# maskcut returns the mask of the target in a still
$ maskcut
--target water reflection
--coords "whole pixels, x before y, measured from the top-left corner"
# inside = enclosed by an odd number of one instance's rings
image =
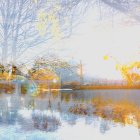
[[[136,102],[139,97],[139,91],[135,90],[129,91],[122,93],[123,91],[116,90],[112,91],[101,91],[84,91],[82,92],[78,91],[56,92],[42,94],[37,97],[32,97],[28,95],[4,94],[0,94],[0,129],[0,133],[4,140],[5,139],[11,140],[11,138],[8,138],[9,136],[4,135],[7,130],[10,127],[9,131],[16,140],[19,136],[24,139],[25,138],[30,140],[34,138],[38,140],[46,140],[46,138],[59,140],[61,139],[63,140],[67,130],[72,133],[77,133],[75,137],[80,137],[80,134],[83,140],[84,136],[81,135],[93,135],[90,133],[97,133],[98,130],[99,135],[112,134],[112,130],[115,128],[117,134],[118,128],[125,130],[129,127],[129,129],[126,133],[131,129],[136,130],[134,131],[137,135],[137,139],[139,137],[138,133],[140,129],[140,113],[139,102],[135,103],[135,98],[129,98],[130,94],[136,96]],[[81,134],[78,129],[85,131]],[[25,133],[25,136],[21,136],[21,133]],[[42,138],[38,136],[41,132]],[[69,130],[70,127],[74,128],[73,130]],[[83,126],[83,128],[80,127],[79,124]],[[109,93],[112,92],[112,94]],[[35,134],[35,136],[32,135]]]

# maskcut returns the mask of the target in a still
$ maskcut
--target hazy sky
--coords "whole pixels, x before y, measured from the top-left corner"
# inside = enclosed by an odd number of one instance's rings
[[[75,35],[71,36],[71,38],[65,40],[60,43],[59,44],[59,48],[65,48],[65,56],[68,57],[73,57],[73,58],[78,60],[82,60],[82,61],[84,65],[84,70],[85,74],[93,77],[97,76],[97,77],[113,79],[121,79],[120,71],[116,71],[115,66],[117,62],[110,58],[107,62],[103,60],[103,56],[107,54],[108,55],[112,56],[120,63],[128,63],[134,61],[140,60],[140,55],[139,57],[140,49],[140,25],[136,24],[131,24],[134,20],[120,13],[115,17],[114,18],[114,24],[112,24],[112,18],[107,18],[101,21],[95,20],[94,18],[96,14],[95,14],[93,10],[89,11],[86,23],[82,24],[81,25],[77,27]]]
[[[82,60],[84,68],[84,73],[89,76],[94,77],[98,77],[112,79],[121,79],[120,71],[116,71],[115,67],[116,63],[113,59],[109,59],[108,61],[104,61],[103,58],[104,55],[109,55],[115,57],[118,62],[121,63],[126,63],[138,60],[140,60],[140,55],[139,57],[140,49],[140,26],[136,23],[133,24],[134,20],[134,19],[124,15],[124,14],[120,13],[113,18],[113,23],[111,17],[107,17],[102,20],[99,20],[99,13],[95,10],[88,10],[90,11],[86,14],[86,18],[83,20],[84,22],[74,29],[73,34],[70,38],[65,39],[58,41],[50,47],[53,51],[54,50],[60,55],[65,58],[72,58],[78,61]],[[42,52],[42,50],[49,50],[48,46],[52,43],[45,45],[44,45],[34,50],[34,55],[38,53],[39,51]],[[32,50],[29,50],[28,53],[32,52]]]

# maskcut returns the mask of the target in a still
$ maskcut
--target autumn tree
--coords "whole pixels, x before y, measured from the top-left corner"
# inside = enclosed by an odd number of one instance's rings
[[[140,82],[140,62],[132,62],[132,63],[121,65],[120,65],[118,70],[120,71],[124,79],[126,79],[129,85],[135,84]]]
[[[128,85],[139,84],[140,80],[140,63],[139,61],[133,62],[131,62],[127,64],[121,64],[115,57],[107,55],[106,55],[102,58],[105,60],[107,60],[111,58],[112,59],[116,62],[116,70],[120,72],[124,80],[125,79],[128,83]]]

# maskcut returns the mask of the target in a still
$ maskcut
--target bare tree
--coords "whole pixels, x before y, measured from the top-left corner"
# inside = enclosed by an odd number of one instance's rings
[[[65,38],[63,37],[68,37],[71,35],[73,27],[75,27],[82,20],[79,20],[85,12],[90,5],[97,2],[101,7],[103,2],[104,3],[117,10],[126,13],[130,14],[139,21],[139,8],[140,2],[135,0],[121,0],[123,1],[117,0],[56,0],[58,1],[50,0],[1,0],[0,3],[0,43],[1,51],[2,63],[6,63],[7,59],[11,59],[14,64],[16,60],[21,55],[29,48],[34,47],[41,44],[46,42],[54,37]],[[102,8],[100,8],[100,13],[102,17]],[[115,11],[111,9],[112,12]]]
[[[130,16],[136,20],[136,21],[140,21],[140,1],[138,0],[100,0],[101,2],[111,7],[111,11],[113,11],[112,8],[115,10],[116,10]]]
[[[30,25],[35,17],[34,7],[32,3],[31,5],[31,1],[27,0],[3,0],[0,2],[1,22],[0,26],[1,31],[1,35],[2,41],[1,39],[2,53],[2,62],[5,63],[8,56],[10,52],[11,53],[14,61],[15,61],[17,54],[17,53],[26,43],[27,35],[26,35],[28,30],[29,31]],[[27,34],[30,35],[29,33]]]
[[[0,34],[1,38],[0,42],[2,57],[2,64],[6,63],[7,59],[12,59],[12,62],[15,63],[17,58],[21,55],[29,48],[34,47],[42,43],[46,42],[54,37],[61,37],[59,38],[68,37],[72,32],[72,28],[78,24],[78,20],[82,14],[86,11],[86,8],[90,5],[93,0],[56,0],[58,1],[50,0],[51,1],[43,0],[1,0],[0,3]]]

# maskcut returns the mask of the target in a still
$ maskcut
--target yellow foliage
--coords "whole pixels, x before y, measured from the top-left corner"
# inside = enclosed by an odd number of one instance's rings
[[[41,69],[32,74],[32,79],[35,80],[50,80],[57,79],[58,80],[59,79],[57,75],[51,71],[46,69]]]
[[[38,21],[36,25],[36,28],[41,36],[45,35],[46,31],[47,21],[48,23],[47,19],[47,15],[45,11],[41,10],[40,10],[37,16],[37,19]]]
[[[45,20],[46,20],[47,15],[45,11],[41,10],[40,10],[37,16],[38,20],[42,21]]]
[[[60,38],[61,35],[60,30],[59,20],[56,14],[57,12],[58,11],[59,11],[61,7],[58,5],[56,6],[52,9],[52,10],[47,13],[45,11],[41,10],[39,12],[37,16],[38,23],[36,24],[36,28],[41,36],[45,35],[47,31],[46,29],[49,23],[50,25],[51,23],[51,29],[50,27],[52,35],[56,38]]]
[[[16,78],[16,76],[8,73],[6,72],[2,73],[0,73],[0,80],[12,80]]]
[[[108,55],[105,55],[103,58],[104,60],[108,60],[109,59]]]
[[[135,82],[139,82],[140,80],[140,62],[134,62],[127,64],[119,64],[115,58],[111,56],[111,58],[113,58],[117,63],[115,67],[117,71],[118,69],[121,73],[122,77],[126,80],[127,80],[128,84],[131,85]],[[104,60],[108,60],[109,58],[108,54],[107,56],[106,54],[103,58]]]
[[[119,66],[120,65],[116,64],[116,70],[119,70]]]
[[[140,62],[135,62],[131,63],[127,65],[125,64],[120,66],[119,69],[124,79],[126,79],[128,82],[128,84],[133,84],[135,82],[140,81],[140,71],[139,73],[137,72],[140,67]]]
[[[46,29],[46,25],[42,22],[36,24],[36,28],[39,32],[40,35],[43,36],[45,35],[46,31],[45,27]]]
[[[49,90],[50,89],[55,89],[60,88],[60,86],[59,77],[53,72],[47,69],[41,69],[37,71],[33,73],[32,72],[31,78],[32,80],[36,80],[40,81],[38,83],[38,91],[35,95],[34,93],[34,96],[40,95],[39,94]],[[55,80],[56,80],[56,82],[52,82]]]

